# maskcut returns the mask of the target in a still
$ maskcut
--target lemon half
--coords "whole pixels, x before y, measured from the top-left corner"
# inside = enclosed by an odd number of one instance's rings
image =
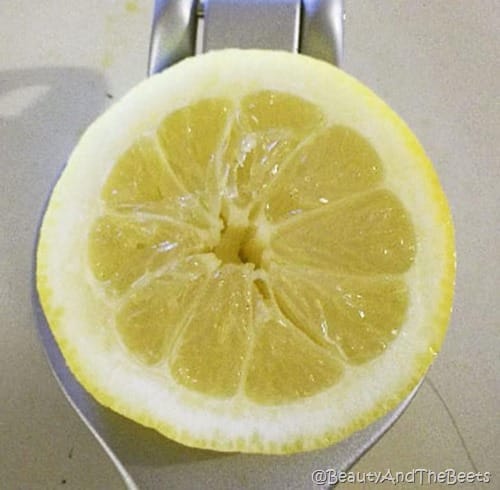
[[[190,58],[141,83],[89,127],[74,150],[54,190],[42,224],[37,254],[37,286],[44,312],[69,367],[81,384],[102,404],[183,444],[225,451],[288,453],[325,447],[362,428],[396,406],[419,381],[442,344],[451,309],[455,269],[453,227],[449,209],[434,169],[414,135],[386,104],[356,80],[331,65],[301,55],[259,50],[224,50]]]

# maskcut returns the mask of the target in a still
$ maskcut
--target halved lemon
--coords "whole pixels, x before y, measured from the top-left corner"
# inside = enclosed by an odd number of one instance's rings
[[[47,319],[70,369],[87,390],[104,405],[183,444],[218,450],[272,453],[287,453],[327,446],[366,426],[400,402],[422,377],[440,347],[450,315],[454,280],[454,238],[449,208],[434,169],[411,131],[384,103],[360,83],[335,67],[301,55],[259,50],[224,50],[188,59],[143,82],[92,124],[76,147],[50,199],[41,229],[37,257],[37,287]]]

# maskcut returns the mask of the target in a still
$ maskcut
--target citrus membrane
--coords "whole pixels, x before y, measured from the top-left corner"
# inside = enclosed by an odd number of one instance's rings
[[[422,377],[441,345],[450,315],[454,278],[454,245],[451,215],[435,171],[414,135],[386,104],[352,77],[329,64],[300,55],[274,51],[220,50],[186,60],[141,83],[91,125],[80,140],[54,190],[42,224],[37,255],[37,287],[46,317],[67,363],[78,380],[103,405],[184,444],[218,450],[272,453],[288,453],[325,447],[366,426],[400,402]]]

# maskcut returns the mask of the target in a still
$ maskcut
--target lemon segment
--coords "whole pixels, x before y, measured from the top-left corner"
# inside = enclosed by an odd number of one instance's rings
[[[379,356],[396,337],[405,319],[409,300],[409,293],[403,278],[384,275],[368,277],[360,276],[339,276],[324,271],[295,267],[275,267],[270,274],[278,305],[289,320],[317,344],[329,349],[346,363],[363,363]]]
[[[331,386],[341,377],[343,369],[342,363],[333,356],[314,343],[288,322],[282,318],[270,318],[257,327],[255,345],[252,355],[252,360],[245,384],[245,392],[250,399],[259,404],[280,405],[285,404],[311,396]]]
[[[271,243],[277,260],[288,263],[320,268],[339,273],[358,274],[403,273],[410,268],[414,260],[416,245],[416,240],[413,225],[400,200],[390,191],[382,189],[354,195],[340,202],[335,202],[304,214],[286,222],[275,230]],[[313,237],[322,237],[318,240]]]
[[[322,123],[322,115],[319,109],[302,98],[275,91],[260,91],[243,98],[240,102],[223,159],[229,167],[228,197],[239,207],[258,205],[260,195],[276,177],[285,161],[303,139]]]
[[[168,200],[174,200],[179,198],[184,194],[174,175],[168,173],[166,163],[162,154],[152,138],[144,137],[136,141],[131,146],[118,160],[114,166],[103,187],[101,195],[103,200],[111,207],[129,209],[133,206],[143,207]],[[163,209],[157,205],[158,210]]]
[[[209,274],[218,267],[218,262],[208,255],[194,255],[188,259],[181,261],[162,271],[154,277],[148,278],[142,283],[130,289],[116,315],[115,320],[115,326],[125,347],[142,362],[152,365],[162,362],[172,349],[174,341],[178,338],[182,326],[191,310],[197,305],[202,290],[207,283]]]
[[[279,221],[311,209],[315,209],[319,207],[374,187],[383,181],[383,168],[379,156],[367,140],[351,128],[335,125],[323,130],[305,144],[288,160],[284,171],[280,173],[270,190],[266,206],[266,216],[273,222]]]
[[[196,307],[185,321],[182,332],[169,359],[170,372],[176,381],[185,386],[207,395],[219,397],[229,397],[235,395],[241,382],[243,365],[252,333],[253,309],[251,287],[252,266],[241,267],[227,263],[212,274],[205,285],[205,292],[200,298]]]
[[[219,181],[220,177],[217,162],[217,151],[220,145],[231,109],[231,102],[225,99],[212,99],[208,98],[178,110],[164,119],[157,130],[157,135],[160,146],[171,170],[175,174],[186,193],[198,195],[202,203],[209,210],[216,205],[220,186]]]
[[[88,243],[88,260],[90,268],[96,278],[100,281],[104,281],[107,287],[122,293],[135,281],[148,271],[152,271],[165,264],[188,254],[200,252],[205,248],[198,233],[191,228],[159,219],[142,219],[138,217],[129,215],[115,215],[107,214],[97,219],[93,224],[89,234]]]

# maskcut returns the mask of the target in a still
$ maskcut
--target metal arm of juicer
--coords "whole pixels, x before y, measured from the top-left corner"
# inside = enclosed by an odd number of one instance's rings
[[[156,0],[155,7],[149,57],[149,75],[159,72],[184,58],[194,55],[199,52],[232,47],[239,48],[279,49],[302,53],[337,65],[341,63],[343,44],[343,0],[206,0],[202,3],[191,0]]]

